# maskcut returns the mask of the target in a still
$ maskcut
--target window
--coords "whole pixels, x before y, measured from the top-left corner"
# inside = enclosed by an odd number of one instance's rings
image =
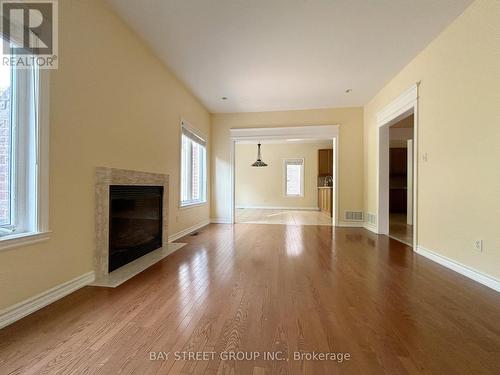
[[[285,196],[290,197],[300,197],[304,195],[303,191],[304,189],[304,159],[284,159],[285,191]]]
[[[41,150],[41,144],[48,145],[47,135],[40,126],[41,113],[40,106],[41,81],[39,69],[35,67],[27,68],[17,68],[1,65],[0,70],[0,239],[2,243],[1,247],[7,246],[3,240],[16,238],[20,235],[37,234],[46,230],[47,215],[46,211],[47,199],[45,186],[48,176],[42,176],[39,168],[47,166],[45,150]]]
[[[206,203],[207,168],[206,153],[206,141],[193,130],[188,128],[184,122],[182,125],[181,146],[181,206],[187,206],[197,204]]]

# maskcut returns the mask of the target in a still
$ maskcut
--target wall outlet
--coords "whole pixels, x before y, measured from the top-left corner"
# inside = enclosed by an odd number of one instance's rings
[[[475,240],[474,243],[474,249],[479,252],[482,252],[483,250],[483,240],[481,239],[479,240]]]

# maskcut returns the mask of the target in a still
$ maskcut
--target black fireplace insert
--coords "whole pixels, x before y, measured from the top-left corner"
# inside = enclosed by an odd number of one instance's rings
[[[110,190],[109,239],[109,272],[114,270],[162,246],[163,194],[163,186],[133,186],[111,185]]]

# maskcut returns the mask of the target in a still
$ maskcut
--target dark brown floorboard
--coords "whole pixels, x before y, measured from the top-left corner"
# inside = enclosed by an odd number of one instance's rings
[[[415,254],[407,246],[383,236],[377,236],[363,229],[336,229],[326,226],[238,225],[209,225],[197,236],[189,236],[183,239],[188,245],[116,289],[86,287],[0,331],[0,374],[253,374],[500,374],[500,294]],[[174,351],[199,352],[282,352],[289,361],[243,360],[174,360]],[[342,363],[330,361],[293,361],[293,352],[350,352],[351,359]],[[172,352],[167,361],[149,361],[150,351]]]

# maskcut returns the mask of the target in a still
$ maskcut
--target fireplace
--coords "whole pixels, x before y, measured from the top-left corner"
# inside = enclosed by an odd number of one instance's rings
[[[162,247],[162,220],[163,186],[114,185],[110,185],[109,218],[109,252],[108,273],[152,251]]]
[[[164,174],[104,167],[97,167],[95,177],[96,185],[95,198],[95,244],[94,259],[95,285],[107,286],[114,284],[116,275],[132,274],[136,266],[126,267],[120,267],[140,257],[147,258],[142,256],[155,250],[162,251],[168,250],[169,175]],[[150,255],[155,258],[156,251]]]

